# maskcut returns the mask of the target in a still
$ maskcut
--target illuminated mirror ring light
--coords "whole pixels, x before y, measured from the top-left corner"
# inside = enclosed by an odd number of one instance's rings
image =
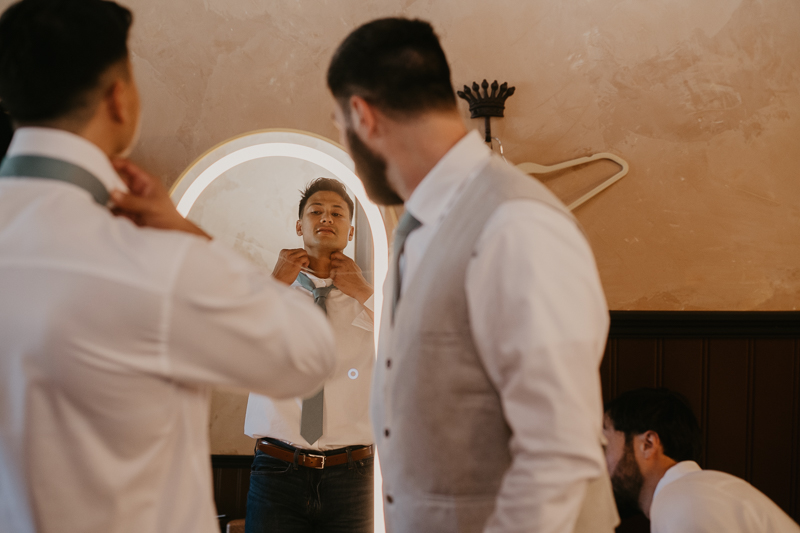
[[[209,150],[188,167],[172,187],[170,195],[181,215],[185,217],[205,189],[215,180],[234,167],[253,160],[272,157],[295,158],[320,166],[331,173],[351,190],[359,202],[369,222],[373,239],[374,261],[374,324],[380,324],[382,305],[382,288],[388,271],[388,241],[384,222],[378,207],[370,201],[361,182],[354,172],[354,162],[341,146],[323,137],[303,131],[287,129],[267,129],[243,134],[223,142]],[[384,532],[382,497],[380,468],[375,460],[375,533]],[[374,339],[377,353],[379,327],[375,327]]]

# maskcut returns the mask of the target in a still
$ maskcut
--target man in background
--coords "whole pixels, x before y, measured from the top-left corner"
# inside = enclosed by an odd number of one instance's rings
[[[747,482],[726,473],[701,469],[696,462],[700,451],[700,429],[693,412],[684,398],[666,389],[644,388],[624,393],[607,404],[603,430],[607,438],[606,457],[619,510],[622,515],[642,512],[650,519],[652,533],[783,533],[800,532],[800,527],[770,499]]]
[[[257,440],[247,504],[246,531],[250,533],[288,533],[342,531],[353,533],[373,533],[373,439],[369,416],[369,395],[374,359],[373,318],[373,289],[363,277],[359,267],[342,252],[354,236],[353,218],[355,206],[342,183],[334,179],[320,178],[311,182],[301,194],[296,231],[303,240],[303,248],[281,251],[272,276],[279,281],[305,294],[325,311],[335,336],[337,363],[334,373],[324,384],[324,388],[308,398],[277,400],[253,393],[249,397],[244,432]],[[307,324],[297,324],[302,330]]]
[[[114,2],[95,0],[24,0],[9,7],[0,18],[0,98],[17,128],[0,172],[0,529],[17,533],[217,533],[209,460],[208,393],[213,386],[237,387],[281,398],[315,392],[334,367],[333,338],[325,317],[315,306],[275,281],[178,214],[161,182],[122,160],[114,168],[110,159],[129,152],[139,123],[139,97],[131,71],[127,43],[132,13]],[[106,208],[111,195],[118,211],[142,224],[161,229],[140,228]]]
[[[373,397],[372,420],[381,457],[386,527],[391,533],[444,532],[613,532],[617,519],[602,452],[602,410],[599,370],[610,320],[592,253],[575,219],[543,185],[493,156],[476,131],[468,134],[457,106],[446,58],[432,27],[423,21],[394,18],[373,21],[353,31],[336,50],[328,71],[328,85],[334,97],[342,142],[353,156],[359,176],[372,200],[384,205],[405,203],[405,212],[394,234],[394,253],[387,282]]]

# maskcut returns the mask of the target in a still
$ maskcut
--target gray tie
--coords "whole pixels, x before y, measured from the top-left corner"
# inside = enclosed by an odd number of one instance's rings
[[[402,283],[400,268],[400,258],[404,251],[405,242],[409,234],[423,224],[413,216],[409,211],[405,211],[399,222],[395,232],[393,247],[393,252],[395,279],[393,290],[392,309],[392,321],[394,320],[395,310],[399,302]]]
[[[313,444],[323,435],[323,422],[324,388],[313,397],[303,400],[301,416],[301,421],[300,434],[309,444]],[[315,302],[327,315],[326,300],[330,291],[337,287],[332,285],[327,287],[323,287],[317,288],[311,280],[304,273],[300,273],[297,279],[298,283],[313,294]]]
[[[62,160],[41,156],[27,155],[5,157],[0,166],[0,177],[22,177],[51,179],[71,183],[88,191],[99,204],[105,206],[109,199],[109,194],[106,188],[98,178],[83,168]]]

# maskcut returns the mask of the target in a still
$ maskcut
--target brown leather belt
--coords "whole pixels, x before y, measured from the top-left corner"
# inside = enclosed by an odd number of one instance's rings
[[[300,450],[292,451],[276,445],[262,439],[259,439],[256,446],[258,450],[269,456],[294,464],[296,456],[297,465],[317,469],[321,469],[348,463],[348,451],[329,455],[308,453]],[[351,450],[349,454],[352,461],[360,461],[374,456],[374,445]]]

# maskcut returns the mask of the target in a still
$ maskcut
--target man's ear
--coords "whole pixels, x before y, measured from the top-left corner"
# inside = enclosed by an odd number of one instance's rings
[[[649,430],[639,436],[639,442],[641,449],[642,457],[646,459],[651,459],[663,454],[663,446],[658,435],[655,431]]]
[[[126,122],[127,114],[126,89],[125,84],[120,78],[116,78],[106,91],[103,97],[103,104],[106,108],[111,119],[115,122],[121,124]]]
[[[354,226],[350,226],[350,228],[348,236],[348,241],[352,241],[354,237],[354,230],[355,230]]]
[[[296,223],[296,232],[298,236],[302,236],[303,235],[302,228],[302,221],[300,220],[299,219]]]
[[[353,95],[349,101],[350,121],[352,129],[363,139],[369,139],[376,133],[378,120],[377,121],[376,109],[362,97]]]

